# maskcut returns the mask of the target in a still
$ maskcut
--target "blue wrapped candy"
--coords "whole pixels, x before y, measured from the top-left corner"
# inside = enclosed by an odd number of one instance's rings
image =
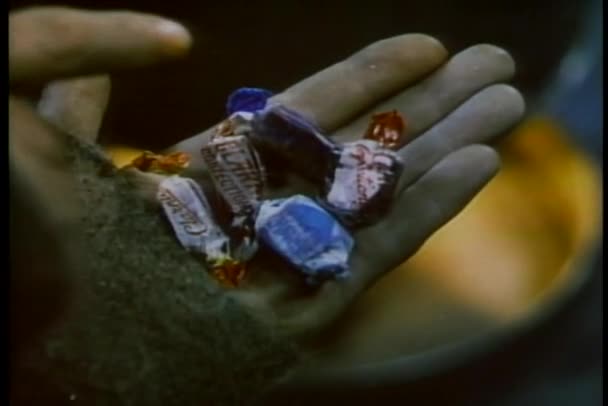
[[[267,101],[273,94],[269,90],[258,88],[252,88],[244,87],[238,89],[229,95],[226,107],[228,116],[229,116],[237,112],[248,112],[253,113],[266,107]]]
[[[348,263],[349,257],[354,245],[354,239],[332,216],[311,199],[302,195],[296,195],[289,198],[264,201],[259,209],[255,224],[257,235],[261,241],[287,260],[300,271],[306,275],[306,282],[311,285],[317,285],[327,279],[343,279],[350,275]]]

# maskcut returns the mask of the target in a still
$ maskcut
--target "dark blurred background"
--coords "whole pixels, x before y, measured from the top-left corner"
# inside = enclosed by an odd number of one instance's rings
[[[169,16],[186,24],[194,34],[195,44],[191,57],[183,61],[149,69],[115,76],[110,107],[102,132],[102,142],[110,143],[124,140],[127,133],[132,146],[165,147],[205,129],[223,117],[225,96],[237,86],[259,86],[278,91],[378,39],[409,32],[424,32],[439,38],[452,53],[480,42],[491,43],[504,47],[515,57],[519,71],[513,82],[525,95],[531,111],[551,113],[601,165],[603,161],[602,78],[602,2],[562,0],[494,1],[469,0],[449,1],[434,0],[314,1],[167,1],[135,0],[75,1],[62,1],[62,5],[106,9],[133,9]],[[500,351],[435,377],[368,394],[370,402],[390,400],[397,404],[496,405],[602,405],[602,254],[589,264],[594,270],[592,278],[571,303],[553,318]],[[12,8],[56,2],[11,1]]]

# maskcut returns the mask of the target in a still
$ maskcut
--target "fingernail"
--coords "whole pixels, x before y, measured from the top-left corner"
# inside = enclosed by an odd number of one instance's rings
[[[162,41],[165,47],[167,53],[175,55],[181,55],[188,51],[192,43],[192,37],[186,28],[180,24],[169,20],[162,20],[157,27],[157,31],[162,37]]]

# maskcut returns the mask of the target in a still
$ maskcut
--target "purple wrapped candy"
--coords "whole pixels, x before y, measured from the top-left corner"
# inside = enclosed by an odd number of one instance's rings
[[[243,87],[238,89],[229,95],[226,106],[227,112],[229,116],[237,112],[248,112],[252,113],[265,108],[267,101],[273,94],[269,90],[258,88]]]
[[[283,168],[287,166],[306,178],[316,182],[321,182],[327,173],[333,166],[339,153],[339,147],[322,134],[320,129],[296,112],[280,105],[269,105],[268,107],[255,113],[251,123],[252,127],[251,139],[266,165],[272,168]]]
[[[259,239],[287,260],[301,272],[306,275],[306,282],[311,285],[317,285],[325,280],[347,278],[350,274],[348,263],[349,257],[354,245],[354,240],[346,230],[328,213],[311,199],[302,195],[296,195],[289,198],[264,201],[260,207],[255,224],[256,232]]]
[[[344,145],[335,169],[326,180],[324,198],[322,205],[336,216],[345,224],[352,227],[371,223],[383,214],[388,208],[393,198],[394,190],[403,168],[400,158],[394,151],[382,147],[378,142],[371,140],[362,140],[349,143]]]

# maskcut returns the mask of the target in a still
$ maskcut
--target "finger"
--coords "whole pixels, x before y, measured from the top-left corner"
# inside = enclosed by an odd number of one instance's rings
[[[518,91],[507,85],[494,85],[483,90],[471,98],[447,117],[400,151],[400,155],[404,163],[404,169],[397,187],[397,191],[403,189],[425,173],[434,165],[450,153],[471,144],[489,144],[516,124],[522,118],[525,108],[525,102]]]
[[[388,270],[393,269],[416,252],[423,243],[437,230],[461,211],[465,206],[498,171],[500,160],[498,154],[491,147],[479,145],[469,145],[450,154],[440,161],[415,183],[401,193],[391,212],[383,222],[363,232],[359,239],[366,242],[360,245],[353,258],[354,276],[361,279],[354,284],[359,288],[367,286]]]
[[[108,102],[110,93],[110,78],[106,75],[97,76],[55,81],[45,87],[38,105],[38,110],[40,114],[63,131],[81,139],[93,143],[97,138]]]
[[[420,34],[408,34],[387,39],[373,44],[344,60],[294,85],[272,99],[275,102],[282,103],[304,115],[326,130],[331,131],[382,99],[391,95],[433,71],[447,58],[447,51],[435,38]],[[202,145],[208,141],[211,131],[208,130],[181,142],[170,148],[170,151],[181,151],[192,152],[194,157]]]
[[[172,21],[155,16],[138,13],[122,11],[103,12],[78,10],[61,7],[39,7],[19,11],[9,14],[9,74],[11,85],[27,82],[43,83],[52,79],[108,72],[118,68],[138,67],[185,54],[191,43],[191,37],[184,27]]]
[[[447,51],[437,40],[429,36],[420,34],[407,34],[379,41],[361,50],[345,60],[327,68],[300,82],[271,99],[285,105],[314,120],[316,124],[325,130],[330,131],[343,124],[375,103],[397,92],[401,89],[420,79],[439,67],[447,57]]]
[[[447,63],[422,82],[383,102],[361,116],[352,123],[336,132],[334,136],[341,142],[360,138],[369,124],[369,118],[372,113],[384,111],[397,110],[401,112],[407,120],[408,138],[415,137],[444,117],[475,93],[489,85],[510,79],[515,71],[515,65],[513,60],[507,52],[495,46],[482,44],[471,47],[456,55]]]

